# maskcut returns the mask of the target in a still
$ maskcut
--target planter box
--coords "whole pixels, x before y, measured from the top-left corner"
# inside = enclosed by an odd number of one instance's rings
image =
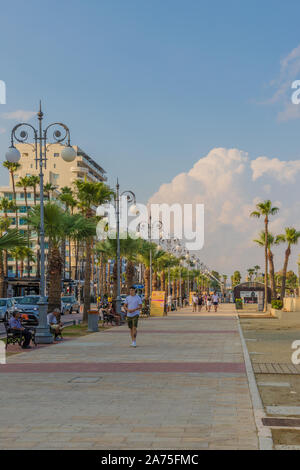
[[[282,317],[282,310],[278,310],[274,308],[271,308],[270,311],[272,316],[277,317],[275,318],[281,319]]]

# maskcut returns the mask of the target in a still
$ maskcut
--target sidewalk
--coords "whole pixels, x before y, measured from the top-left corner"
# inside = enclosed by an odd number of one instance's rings
[[[0,430],[0,449],[221,449],[257,449],[258,444],[241,343],[234,311],[230,311],[228,306],[221,306],[220,315],[203,313],[195,315],[188,309],[160,318],[141,319],[136,349],[130,348],[129,334],[127,326],[115,328],[70,341],[9,357],[7,366],[0,365],[1,395]]]

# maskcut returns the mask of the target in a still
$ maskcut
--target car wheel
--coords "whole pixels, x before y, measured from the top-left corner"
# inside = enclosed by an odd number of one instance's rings
[[[72,314],[72,309],[73,311],[72,306],[69,311],[69,314]]]
[[[4,320],[7,324],[8,320],[8,313],[6,312],[4,318]]]

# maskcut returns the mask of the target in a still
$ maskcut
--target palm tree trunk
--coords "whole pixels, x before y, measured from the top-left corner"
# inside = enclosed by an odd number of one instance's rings
[[[176,282],[174,279],[172,282],[172,299],[175,299],[176,297]]]
[[[51,312],[56,308],[61,308],[61,280],[62,264],[62,260],[59,248],[55,246],[49,244],[48,264],[49,282],[49,292],[48,307],[48,311]]]
[[[289,245],[285,252],[285,258],[282,275],[282,279],[281,294],[281,299],[283,303],[283,301],[285,296],[286,282],[287,270],[289,258],[291,250]]]
[[[16,227],[18,230],[18,211],[16,197],[15,182],[15,178],[14,171],[11,171],[11,175],[13,194],[14,202],[16,209]],[[16,277],[18,277],[18,260],[16,256],[15,261],[15,265]]]
[[[62,265],[62,279],[65,279],[65,272],[66,254],[66,240],[65,237],[62,241],[61,247]]]
[[[87,322],[88,320],[88,313],[90,309],[90,294],[91,288],[90,290],[91,274],[91,239],[87,239],[86,242],[86,258],[85,271],[84,292],[84,303],[83,318],[83,322]]]
[[[264,308],[264,312],[267,312],[268,306],[268,218],[266,218],[265,221],[265,276],[264,283],[265,291]]]
[[[126,270],[126,287],[128,294],[130,288],[133,284],[135,271],[133,262],[130,260],[127,261]]]
[[[5,288],[4,273],[3,258],[3,254],[1,250],[0,252],[0,298],[5,297]]]
[[[112,264],[108,263],[107,270],[107,293],[110,298],[111,291],[110,293],[110,285],[111,269],[111,265]]]
[[[72,264],[71,266],[72,260],[72,251],[71,238],[70,236],[68,241],[69,245],[69,279],[72,279]]]
[[[117,261],[115,260],[113,268],[113,275],[112,273],[113,281],[113,299],[116,299],[117,297]]]
[[[79,279],[78,272],[78,268],[79,252],[79,242],[77,239],[75,247],[75,280],[77,280]]]
[[[25,201],[26,209],[27,217],[28,215],[28,205],[27,190],[28,189],[24,188]],[[30,247],[30,233],[29,226],[27,226],[27,245],[29,249]],[[30,276],[30,259],[28,255],[27,262],[27,272],[29,278]]]
[[[161,272],[161,290],[164,291],[166,290],[165,283],[165,272],[163,269]]]
[[[24,265],[23,259],[21,259],[20,266],[20,276],[22,279],[23,275]]]
[[[103,297],[103,253],[100,253],[99,273],[99,286],[101,300]]]
[[[158,286],[158,279],[157,272],[155,271],[153,272],[152,281],[152,291],[156,291]]]
[[[144,275],[145,294],[145,299],[147,300],[149,299],[150,291],[150,269],[148,266],[145,270]]]
[[[269,269],[271,285],[272,299],[276,299],[277,295],[276,294],[276,289],[275,274],[274,265],[273,254],[271,250],[269,248],[268,252],[269,262]]]

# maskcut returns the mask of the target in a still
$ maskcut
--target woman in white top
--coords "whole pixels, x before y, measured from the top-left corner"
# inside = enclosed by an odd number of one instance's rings
[[[210,312],[212,304],[211,296],[209,294],[207,297],[207,306],[208,312]]]

